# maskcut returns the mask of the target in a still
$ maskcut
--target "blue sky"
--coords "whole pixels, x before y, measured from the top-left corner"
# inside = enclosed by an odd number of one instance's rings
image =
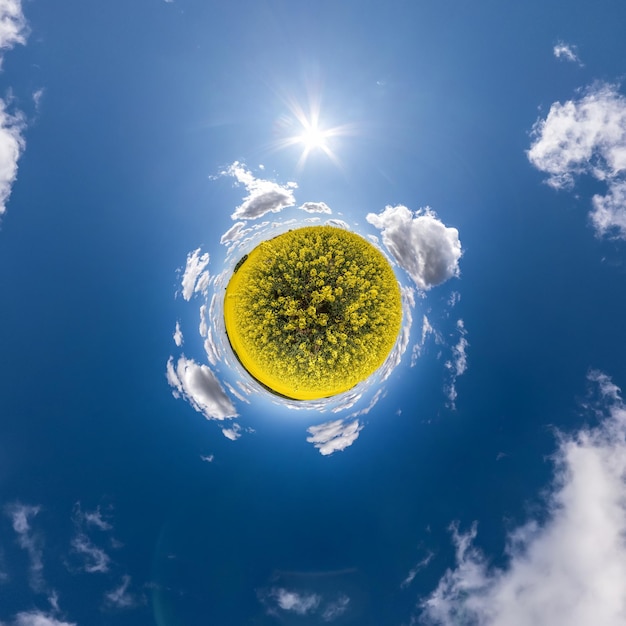
[[[238,2],[220,6],[198,0],[114,2],[0,0],[0,456],[0,624],[7,626],[251,624],[466,625],[614,625],[626,623],[626,492],[625,326],[626,175],[625,4],[618,2],[431,2]],[[294,226],[328,222],[368,237],[392,262],[403,293],[404,326],[389,360],[371,380],[344,396],[313,403],[285,402],[261,390],[239,366],[224,338],[221,293],[236,262],[258,242]]]

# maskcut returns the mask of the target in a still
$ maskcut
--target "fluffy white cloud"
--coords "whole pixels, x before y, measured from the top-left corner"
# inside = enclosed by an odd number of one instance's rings
[[[358,420],[350,421],[340,419],[331,421],[318,425],[309,427],[307,430],[311,436],[307,437],[307,441],[313,444],[319,450],[322,455],[329,455],[337,451],[341,451],[353,444],[363,427]]]
[[[199,364],[183,355],[178,360],[175,367],[172,356],[167,362],[167,381],[175,390],[175,395],[182,395],[193,407],[197,411],[201,413],[208,419],[222,420],[238,416],[235,408],[215,375],[208,366]]]
[[[591,624],[618,626],[626,623],[626,484],[626,409],[618,389],[605,374],[593,371],[589,377],[596,387],[600,398],[600,424],[593,428],[584,428],[572,436],[560,436],[555,461],[555,477],[548,503],[548,516],[544,522],[531,521],[509,534],[507,552],[510,561],[504,569],[490,567],[486,557],[473,543],[477,533],[476,524],[466,533],[460,533],[456,525],[452,526],[457,565],[446,572],[435,591],[421,605],[424,623],[449,625],[514,626],[587,626]]]
[[[370,213],[366,216],[367,221],[382,231],[382,241],[401,267],[407,272],[419,289],[425,291],[459,274],[459,262],[462,252],[457,229],[445,226],[428,207],[414,213],[405,206],[399,205],[394,207],[387,206],[383,212],[378,214]]]
[[[591,218],[599,236],[615,233],[617,237],[626,238],[626,205],[625,201],[626,169],[626,98],[619,93],[614,85],[600,84],[587,89],[578,99],[552,105],[546,119],[540,119],[533,126],[532,135],[534,140],[527,154],[531,164],[541,171],[548,174],[547,183],[555,189],[572,188],[576,176],[586,173],[607,184],[609,193],[605,196],[596,195],[593,199],[594,211]]]
[[[271,593],[280,608],[285,611],[290,611],[300,615],[304,615],[313,611],[318,607],[321,599],[319,595],[312,593],[300,593],[293,591],[289,591],[282,588],[273,589]]]
[[[209,273],[206,269],[209,263],[209,253],[200,254],[200,248],[188,254],[185,270],[181,282],[183,299],[189,301],[195,293],[199,293],[206,294],[209,283]]]
[[[240,162],[236,161],[219,174],[223,176],[231,176],[240,184],[244,185],[248,193],[242,204],[237,207],[231,217],[237,220],[249,220],[258,218],[270,212],[275,213],[296,204],[293,189],[297,188],[297,184],[293,181],[283,185],[268,180],[257,178]]]
[[[5,50],[13,47],[17,44],[24,44],[27,33],[27,27],[25,18],[22,11],[21,0],[0,0],[0,50]],[[1,66],[1,55],[0,57],[0,68]]]
[[[570,45],[564,42],[560,42],[553,47],[553,53],[556,58],[580,64],[580,60],[576,50],[576,46]]]
[[[19,158],[25,147],[25,143],[22,134],[24,127],[23,116],[19,113],[13,115],[8,112],[4,100],[0,99],[0,217],[6,210],[6,203],[10,195],[12,187],[17,175]],[[0,30],[2,27],[2,9],[0,4]],[[0,31],[0,43],[2,34]]]
[[[175,326],[175,330],[173,334],[173,338],[176,345],[178,347],[182,346],[184,340],[182,331],[181,330],[179,322],[177,321]],[[202,312],[202,306],[201,308],[201,314]]]
[[[594,195],[592,199],[593,209],[590,215],[592,222],[597,233],[601,236],[606,236],[616,232],[620,238],[626,239],[626,180],[611,182],[608,194],[604,196],[598,195]]]
[[[29,611],[27,612],[21,612],[16,615],[11,623],[11,626],[76,626],[76,623],[72,622],[61,621],[50,615],[39,611]]]
[[[330,208],[326,203],[322,202],[305,202],[299,207],[300,209],[310,213],[319,213],[330,214],[333,212]]]
[[[41,537],[32,530],[31,524],[31,520],[40,513],[40,506],[31,506],[18,503],[13,503],[5,507],[5,513],[11,520],[12,526],[17,535],[18,545],[27,552],[30,564],[29,563],[30,584],[34,591],[41,592],[45,586],[43,578],[43,559],[42,542]]]
[[[241,427],[238,423],[233,423],[231,428],[227,428],[223,427],[222,430],[222,434],[227,438],[233,441],[238,440],[241,436]]]

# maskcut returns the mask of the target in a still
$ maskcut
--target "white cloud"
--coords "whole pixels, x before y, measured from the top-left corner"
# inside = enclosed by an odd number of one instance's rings
[[[412,348],[411,362],[410,364],[412,368],[416,365],[417,361],[421,354],[427,339],[429,335],[434,334],[437,336],[435,331],[426,315],[423,315],[421,338]]]
[[[600,424],[593,428],[586,427],[571,436],[560,435],[555,456],[555,476],[547,503],[548,515],[544,522],[532,520],[508,534],[508,565],[502,569],[490,567],[487,558],[473,543],[477,535],[476,524],[466,533],[460,533],[456,525],[451,526],[456,549],[456,567],[447,571],[432,594],[421,603],[424,623],[450,625],[478,624],[486,626],[588,626],[595,623],[604,626],[621,626],[626,623],[626,506],[626,410],[618,389],[605,374],[593,372],[588,376],[597,389],[600,400]]]
[[[330,214],[333,212],[330,208],[326,203],[322,202],[305,202],[298,208],[310,213],[319,213]]]
[[[231,428],[227,428],[223,427],[222,430],[222,434],[227,438],[233,441],[238,440],[241,436],[241,427],[238,423],[234,423]]]
[[[119,586],[110,591],[105,594],[105,599],[106,603],[117,608],[131,608],[137,606],[139,603],[139,599],[133,594],[129,590],[131,582],[131,577],[128,575],[124,575]]]
[[[102,549],[96,546],[87,534],[87,529],[92,528],[102,531],[108,531],[112,530],[112,526],[109,522],[105,520],[99,507],[92,511],[87,511],[83,512],[79,501],[74,506],[73,514],[72,518],[75,526],[76,532],[71,541],[71,547],[73,551],[80,556],[82,561],[81,568],[88,573],[106,573],[109,569],[110,559],[107,553]]]
[[[450,372],[450,380],[445,389],[452,409],[454,409],[457,396],[456,384],[457,378],[464,374],[468,367],[467,354],[467,349],[469,344],[466,338],[467,332],[464,326],[463,320],[459,319],[456,325],[459,335],[459,339],[456,345],[452,349],[452,360],[446,361],[445,366]]]
[[[553,53],[556,58],[580,64],[580,60],[577,53],[576,46],[568,44],[564,42],[560,42],[553,47]]]
[[[214,455],[212,454],[208,455],[200,455],[201,460],[205,462],[212,463],[214,460]]]
[[[244,228],[246,222],[241,221],[237,222],[221,236],[220,243],[225,244],[232,243],[236,241],[242,237],[246,232]]]
[[[201,413],[208,419],[214,419],[221,420],[236,417],[237,413],[234,406],[222,387],[216,376],[208,366],[199,364],[183,355],[178,360],[175,367],[172,356],[167,362],[167,379],[169,383],[175,390],[175,395],[182,395],[192,406],[195,410]]]
[[[86,534],[80,532],[72,538],[71,543],[72,550],[84,558],[82,567],[86,573],[105,573],[109,571],[110,558],[103,549],[96,547]]]
[[[347,611],[351,599],[347,595],[342,595],[336,600],[328,603],[325,607],[322,613],[322,619],[326,622],[333,621],[342,615]]]
[[[370,213],[366,216],[367,221],[382,231],[382,241],[402,268],[408,273],[419,289],[424,291],[444,282],[450,278],[459,275],[459,262],[462,252],[457,229],[445,226],[429,208],[422,209],[414,213],[405,206],[399,205],[395,207],[387,206],[383,212],[378,214]]]
[[[48,614],[38,611],[29,611],[27,612],[19,612],[14,618],[12,622],[12,626],[76,626],[76,623],[63,621],[57,619]]]
[[[24,505],[20,503],[13,503],[5,507],[5,513],[11,520],[13,529],[17,535],[18,545],[27,552],[30,561],[29,570],[31,587],[36,591],[43,591],[44,585],[43,574],[43,562],[42,541],[39,535],[35,534],[31,527],[31,520],[40,513],[40,506],[34,506]]]
[[[607,184],[608,192],[607,196],[596,195],[593,199],[594,212],[590,216],[599,236],[614,234],[626,240],[626,190],[626,98],[618,93],[615,86],[607,84],[598,84],[586,90],[578,99],[552,105],[546,119],[539,119],[533,126],[532,135],[534,140],[527,154],[531,164],[541,171],[548,174],[547,184],[556,189],[572,188],[576,176],[588,174]]]
[[[85,523],[89,526],[94,526],[100,530],[107,531],[112,529],[112,525],[103,518],[99,507],[94,511],[88,511],[84,513],[84,517]]]
[[[307,441],[313,444],[319,450],[322,455],[329,455],[337,451],[341,451],[353,444],[363,427],[358,420],[350,421],[340,419],[309,427],[307,430],[311,436],[307,437]]]
[[[434,556],[434,553],[428,551],[428,554],[421,560],[411,569],[406,577],[401,584],[401,588],[405,588],[409,586],[412,582],[419,571],[427,567],[430,562]]]
[[[604,196],[598,195],[594,195],[592,199],[593,209],[590,215],[591,219],[596,231],[599,236],[609,236],[615,232],[619,238],[626,239],[626,180],[612,182],[610,185],[608,194]]]
[[[279,607],[285,611],[290,611],[300,615],[305,615],[316,610],[320,603],[321,599],[319,595],[312,593],[300,593],[293,591],[289,591],[282,588],[272,590],[271,595],[276,601]]]
[[[25,18],[22,11],[21,0],[0,0],[0,50],[12,49],[17,44],[24,44],[27,36],[27,27]],[[0,57],[0,68],[1,66],[1,55]]]
[[[0,217],[6,210],[6,204],[11,193],[12,186],[17,176],[19,158],[25,147],[25,143],[22,134],[24,127],[24,121],[21,112],[13,115],[7,111],[5,101],[0,98]],[[0,5],[0,43],[2,35],[2,5]]]
[[[182,346],[184,340],[182,331],[181,330],[179,322],[177,321],[175,326],[175,330],[173,334],[173,338],[176,345],[178,347]]]
[[[270,212],[275,213],[296,204],[293,191],[298,185],[294,182],[289,182],[285,185],[281,185],[272,181],[257,178],[240,162],[236,161],[219,174],[223,176],[231,176],[240,184],[244,185],[248,193],[242,204],[238,206],[232,215],[232,219],[249,220],[258,218]]]
[[[195,293],[201,293],[205,295],[207,291],[209,282],[209,272],[205,270],[209,263],[209,253],[200,254],[200,247],[187,255],[186,267],[181,282],[183,299],[189,301]]]

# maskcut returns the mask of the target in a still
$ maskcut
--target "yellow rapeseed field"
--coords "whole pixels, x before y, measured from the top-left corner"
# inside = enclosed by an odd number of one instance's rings
[[[224,309],[226,331],[233,350],[244,367],[255,379],[274,392],[293,399],[306,400],[328,397],[348,390],[378,369],[394,345],[400,329],[402,313],[400,290],[393,271],[386,259],[373,245],[354,233],[332,226],[313,226],[293,230],[262,243],[238,264],[226,290]]]

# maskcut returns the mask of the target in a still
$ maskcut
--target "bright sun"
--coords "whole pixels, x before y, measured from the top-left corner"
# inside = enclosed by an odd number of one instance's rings
[[[299,141],[306,147],[304,148],[310,151],[316,149],[324,149],[327,147],[326,138],[326,133],[315,125],[304,129],[304,132],[299,137]]]
[[[342,136],[355,134],[355,129],[353,125],[348,125],[325,127],[320,123],[320,106],[318,98],[312,98],[308,107],[308,115],[298,102],[291,98],[285,98],[286,103],[291,115],[284,118],[284,128],[287,132],[296,130],[296,132],[283,137],[274,144],[276,149],[286,148],[290,146],[298,145],[302,146],[302,152],[298,160],[297,168],[302,170],[311,153],[321,151],[337,166],[341,168],[341,164],[334,150],[335,139]]]

